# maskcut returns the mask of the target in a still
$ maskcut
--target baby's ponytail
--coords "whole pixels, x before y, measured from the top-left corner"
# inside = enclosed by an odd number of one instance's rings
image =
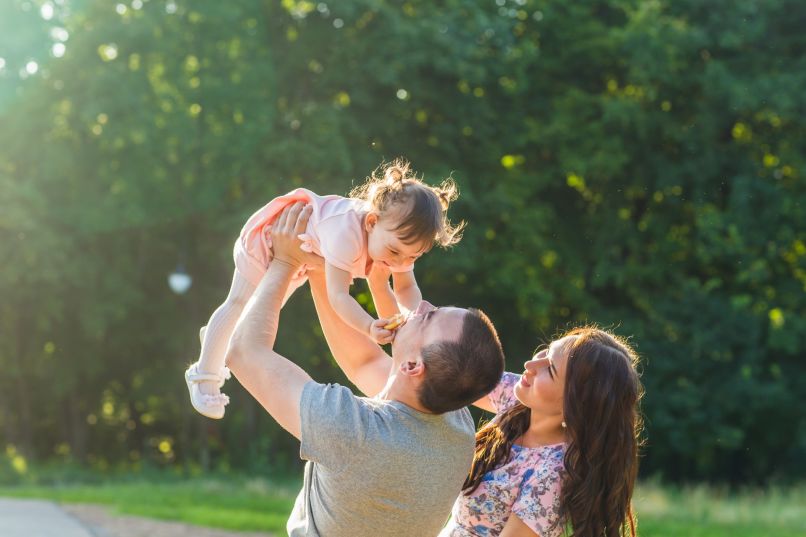
[[[409,163],[401,159],[397,159],[384,168],[384,182],[386,187],[396,190],[403,189],[404,181],[409,174]]]
[[[435,243],[443,247],[451,246],[460,241],[464,221],[453,227],[447,218],[447,211],[451,203],[458,198],[458,189],[453,179],[446,179],[437,187],[428,186],[412,172],[409,162],[404,159],[399,158],[378,167],[364,184],[354,189],[350,194],[352,198],[364,200],[369,208],[383,218],[393,216],[397,221],[396,229],[402,241],[411,244],[426,242],[429,248]]]
[[[459,194],[457,186],[453,180],[449,178],[442,182],[442,184],[438,187],[433,187],[433,190],[436,194],[444,211],[447,211],[451,203],[457,199]]]

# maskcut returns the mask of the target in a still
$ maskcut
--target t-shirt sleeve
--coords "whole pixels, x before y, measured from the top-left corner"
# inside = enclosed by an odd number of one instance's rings
[[[346,461],[361,455],[364,445],[364,439],[367,428],[365,423],[367,409],[363,402],[346,387],[336,384],[322,384],[311,381],[304,386],[300,402],[301,436],[300,457],[305,460],[310,460],[331,468],[343,467]]]
[[[354,265],[362,258],[365,247],[364,235],[361,225],[361,220],[356,213],[349,211],[344,213],[328,217],[317,224],[316,229],[320,244],[320,250],[325,261],[338,268],[352,273]]]
[[[553,459],[550,464],[533,469],[528,470],[526,474],[518,496],[512,506],[512,513],[517,516],[531,529],[542,537],[560,537],[563,533],[563,526],[560,520],[559,507],[562,477],[562,456]]]
[[[496,412],[499,413],[514,405],[517,401],[513,393],[514,386],[520,379],[520,375],[508,372],[504,372],[498,385],[490,392],[488,396]]]

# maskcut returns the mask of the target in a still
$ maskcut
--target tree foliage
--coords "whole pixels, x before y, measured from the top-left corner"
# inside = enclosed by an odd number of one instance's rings
[[[642,471],[672,479],[755,481],[806,476],[806,419],[799,409],[806,391],[800,352],[806,345],[805,129],[806,105],[806,6],[792,0],[755,1],[499,0],[495,2],[343,0],[339,3],[163,0],[36,2],[15,0],[0,8],[0,288],[0,424],[0,439],[31,458],[74,458],[100,467],[151,462],[245,466],[276,465],[296,459],[296,445],[238,388],[223,423],[205,421],[190,410],[180,373],[199,351],[195,333],[225,295],[232,268],[230,245],[247,216],[271,197],[301,185],[322,193],[345,193],[384,159],[405,155],[432,183],[452,174],[463,192],[451,216],[469,221],[465,239],[450,252],[434,252],[419,264],[418,280],[431,301],[483,307],[501,331],[512,370],[563,327],[593,321],[632,338],[643,358],[647,436]],[[283,312],[281,347],[321,381],[343,380],[329,357],[305,290]],[[195,278],[188,295],[171,295],[165,279],[180,264]]]

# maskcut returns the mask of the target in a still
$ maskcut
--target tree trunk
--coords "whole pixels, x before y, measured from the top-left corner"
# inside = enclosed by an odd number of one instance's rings
[[[75,460],[83,464],[87,461],[88,431],[88,426],[85,415],[84,406],[80,398],[73,392],[68,398],[69,412],[70,445],[72,454]]]

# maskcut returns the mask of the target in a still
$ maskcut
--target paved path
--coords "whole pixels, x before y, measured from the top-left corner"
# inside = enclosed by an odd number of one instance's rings
[[[64,504],[60,507],[89,527],[94,537],[274,537],[270,534],[261,532],[239,532],[214,528],[209,528],[178,522],[157,520],[135,516],[117,514],[105,506],[86,504]],[[6,537],[1,530],[0,537]]]
[[[5,537],[96,537],[74,518],[63,511],[53,502],[41,500],[28,500],[0,498],[0,536]]]
[[[178,522],[162,521],[141,517],[114,514],[105,506],[86,504],[58,504],[45,500],[14,499],[0,497],[0,537],[273,537],[272,534],[259,532],[238,532],[197,526]]]

